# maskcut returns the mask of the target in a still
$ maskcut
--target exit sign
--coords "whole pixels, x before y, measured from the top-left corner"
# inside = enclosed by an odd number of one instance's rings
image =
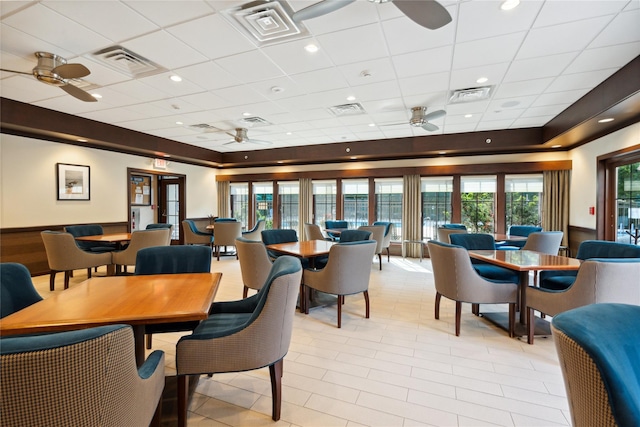
[[[155,159],[154,160],[154,168],[159,169],[166,169],[167,163],[167,162],[165,159],[161,159],[157,158]]]

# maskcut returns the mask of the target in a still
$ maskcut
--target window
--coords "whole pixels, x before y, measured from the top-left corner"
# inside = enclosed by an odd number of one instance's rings
[[[403,183],[402,179],[375,179],[375,203],[376,221],[385,221],[392,222],[394,225],[392,240],[399,240],[402,233],[402,211]]]
[[[273,223],[273,185],[270,183],[253,183],[253,191],[256,214],[256,221],[261,219],[265,221],[265,229],[272,229],[274,224]]]
[[[443,224],[450,223],[452,211],[452,201],[453,181],[453,177],[440,177],[436,178],[421,178],[422,208],[422,237],[428,239],[437,239],[437,228]]]
[[[336,181],[312,181],[313,193],[313,222],[318,225],[324,228],[327,220],[336,220],[336,200],[337,188]]]
[[[344,220],[348,221],[349,228],[356,228],[363,225],[368,225],[368,180],[343,180],[343,204]]]
[[[541,203],[543,188],[543,177],[539,174],[533,175],[509,175],[505,176],[506,207],[505,212],[506,220],[505,222],[507,230],[510,225],[534,225],[539,226],[541,223]]]
[[[299,184],[296,180],[295,182],[278,182],[279,207],[280,211],[280,228],[287,229],[293,229],[300,234],[299,225]]]
[[[461,178],[461,209],[462,223],[466,225],[468,230],[471,232],[494,233],[495,225],[495,206],[496,176],[469,176]]]
[[[616,200],[617,220],[616,229],[617,231],[616,242],[639,245],[640,241],[640,233],[639,229],[640,223],[640,162],[633,163],[616,167]]]
[[[249,203],[248,188],[248,183],[230,183],[230,199],[231,217],[235,218],[246,226],[251,227],[248,223]]]

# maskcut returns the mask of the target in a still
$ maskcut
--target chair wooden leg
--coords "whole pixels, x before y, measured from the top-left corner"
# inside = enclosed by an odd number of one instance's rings
[[[248,294],[248,287],[244,286],[243,291],[243,299],[246,299]]]
[[[378,253],[379,265],[379,269],[381,272],[382,268],[382,254],[380,253]]]
[[[528,308],[527,319],[527,323],[528,331],[527,340],[528,344],[532,345],[534,343],[535,325],[535,316],[534,309],[532,308]]]
[[[55,277],[57,272],[53,270],[51,270],[50,275],[50,291],[54,291],[55,285]]]
[[[338,295],[337,308],[337,322],[338,328],[341,328],[341,323],[342,305],[344,297],[345,296]]]
[[[216,251],[217,261],[221,260],[220,259],[220,246],[216,246]]]
[[[146,337],[146,347],[147,349],[151,349],[152,347],[152,334],[147,334]]]
[[[472,303],[472,312],[474,315],[479,316],[479,304],[477,303]]]
[[[281,380],[283,373],[283,361],[282,359],[269,366],[270,375],[271,379],[272,397],[272,419],[275,421],[279,421],[281,414]]]
[[[366,318],[370,318],[370,308],[369,299],[368,290],[366,290],[362,293],[364,294],[366,311]]]
[[[177,398],[178,404],[178,427],[186,427],[187,423],[187,409],[189,381],[189,375],[177,375],[178,394]]]
[[[460,301],[456,301],[455,320],[455,332],[456,336],[459,336],[460,334],[461,312],[462,304]]]
[[[509,304],[509,335],[512,339],[515,335],[515,320],[516,314],[515,303],[511,303],[513,304]]]
[[[386,249],[387,252],[388,262],[390,262],[390,250],[388,246]]]
[[[436,292],[435,301],[435,319],[438,320],[440,316],[439,317],[440,307],[440,303],[442,295],[438,292]]]
[[[87,277],[90,278],[92,277],[92,270],[93,269],[89,268],[87,270]]]
[[[65,271],[64,282],[64,289],[68,289],[69,287],[69,281],[71,273],[71,271]]]

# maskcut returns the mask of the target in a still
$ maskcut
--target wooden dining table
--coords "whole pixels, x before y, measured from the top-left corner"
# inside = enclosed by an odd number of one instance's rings
[[[136,361],[139,367],[145,361],[145,325],[167,323],[197,321],[206,319],[221,280],[222,273],[190,273],[186,274],[173,274],[96,277],[87,280],[62,292],[56,293],[43,300],[5,317],[0,320],[0,336],[11,335],[59,332],[115,324],[127,324],[132,326],[134,334]]]
[[[547,254],[529,250],[468,250],[470,257],[479,260],[512,270],[517,271],[519,275],[519,286],[518,299],[520,312],[519,313],[519,325],[516,325],[516,335],[526,335],[526,289],[529,284],[529,272],[533,271],[552,270],[578,270],[581,264],[581,260],[567,257]],[[484,317],[503,327],[508,327],[504,313],[483,313]],[[542,334],[547,335],[546,328],[549,325],[540,324],[545,330]]]
[[[115,243],[118,250],[122,249],[123,244],[131,240],[131,233],[127,232],[120,233],[112,233],[97,235],[81,236],[75,237],[75,240],[80,241],[94,242],[103,243]]]

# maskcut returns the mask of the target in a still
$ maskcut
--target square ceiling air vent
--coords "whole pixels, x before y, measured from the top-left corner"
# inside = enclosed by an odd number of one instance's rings
[[[350,104],[345,104],[329,107],[329,111],[336,116],[354,115],[361,114],[365,114],[366,112],[361,104],[357,103],[352,103]]]
[[[103,49],[92,54],[92,57],[101,63],[113,69],[124,73],[132,77],[144,77],[168,71],[152,61],[121,46],[115,45]]]
[[[459,103],[472,102],[484,100],[490,98],[493,86],[484,86],[480,87],[461,89],[452,91],[449,101],[450,104]]]
[[[284,1],[254,1],[235,8],[225,10],[221,12],[235,27],[249,34],[262,45],[283,41],[288,41],[294,38],[301,38],[310,35],[303,24],[294,22],[292,19],[293,12],[290,6]]]
[[[187,127],[193,130],[209,133],[220,132],[222,132],[222,130],[206,123],[199,123],[201,124],[196,124],[190,125]]]
[[[260,117],[247,117],[239,120],[239,122],[243,124],[247,127],[255,127],[271,125],[272,123]]]

